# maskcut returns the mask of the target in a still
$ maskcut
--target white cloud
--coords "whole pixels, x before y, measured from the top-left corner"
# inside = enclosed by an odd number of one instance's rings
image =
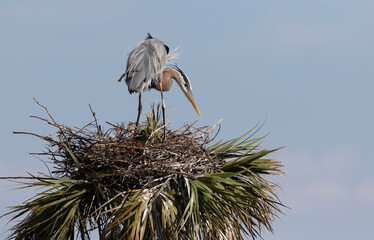
[[[346,189],[339,182],[335,181],[322,181],[324,182],[319,182],[315,184],[313,184],[309,186],[305,189],[303,194],[309,198],[313,198],[317,200],[329,202],[335,202],[346,197],[347,193]]]
[[[356,189],[355,196],[358,201],[362,203],[367,204],[373,208],[374,208],[374,179],[370,179],[372,180],[361,181],[363,182],[359,183]]]
[[[285,166],[286,174],[282,181],[284,192],[281,197],[282,201],[291,208],[293,213],[300,214],[308,214],[312,215],[317,214],[332,215],[341,214],[343,207],[344,209],[353,202],[364,199],[374,202],[374,182],[365,183],[360,179],[352,179],[358,177],[352,174],[352,168],[359,160],[359,155],[356,150],[350,147],[342,147],[319,154],[315,154],[309,151],[290,152],[280,153],[279,159]]]

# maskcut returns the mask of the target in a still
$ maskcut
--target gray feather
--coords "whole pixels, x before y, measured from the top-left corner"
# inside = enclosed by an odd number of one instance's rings
[[[162,73],[168,61],[166,45],[161,41],[155,38],[147,38],[139,43],[131,52],[128,59],[126,73],[126,84],[128,85],[128,89],[130,93],[136,92],[137,93],[148,89],[152,83],[152,81],[158,81],[158,78]]]

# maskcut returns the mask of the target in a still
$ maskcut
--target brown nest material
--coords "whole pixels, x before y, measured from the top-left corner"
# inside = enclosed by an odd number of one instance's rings
[[[77,127],[73,128],[57,123],[44,106],[37,102],[41,106],[45,108],[51,120],[35,116],[31,117],[39,119],[58,129],[56,133],[57,140],[50,137],[37,135],[32,133],[18,132],[13,133],[35,135],[49,142],[46,153],[32,153],[38,155],[47,155],[52,162],[54,167],[52,173],[56,176],[79,180],[91,175],[99,178],[100,183],[119,192],[142,188],[149,188],[159,183],[167,176],[174,174],[186,175],[193,178],[196,176],[211,172],[223,165],[216,161],[212,160],[207,152],[206,147],[210,140],[212,130],[217,126],[219,122],[213,127],[194,127],[195,122],[190,125],[186,125],[180,129],[173,131],[167,128],[165,141],[161,135],[164,129],[159,124],[159,116],[152,109],[146,121],[137,129],[134,123],[124,124],[113,124],[106,122],[111,127],[106,131],[98,123],[95,115],[90,106],[94,121],[82,128]],[[153,129],[149,128],[153,124]]]

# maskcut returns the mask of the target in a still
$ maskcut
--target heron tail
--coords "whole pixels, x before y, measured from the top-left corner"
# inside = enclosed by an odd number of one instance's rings
[[[126,71],[125,74],[124,72],[118,80],[118,82],[121,82],[124,77],[126,76]]]

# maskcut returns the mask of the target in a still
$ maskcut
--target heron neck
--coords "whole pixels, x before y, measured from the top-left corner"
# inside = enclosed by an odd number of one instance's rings
[[[170,90],[171,86],[172,86],[172,82],[171,78],[175,78],[174,77],[171,71],[167,69],[164,70],[162,74],[159,78],[157,83],[153,86],[156,90],[161,91],[161,83],[162,85],[162,91],[166,91]]]
[[[181,79],[183,79],[181,75],[176,69],[172,68],[166,68],[164,71],[165,75],[166,73],[168,77],[174,79],[178,84],[179,85],[183,84],[183,80]]]

